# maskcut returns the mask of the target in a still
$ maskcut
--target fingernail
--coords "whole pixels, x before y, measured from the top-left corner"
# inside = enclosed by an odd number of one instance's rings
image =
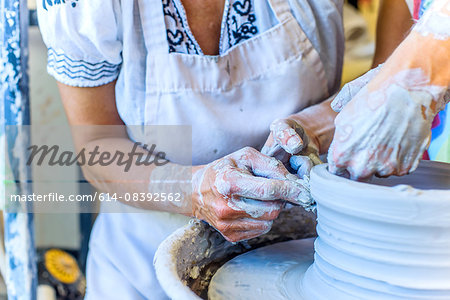
[[[298,170],[297,174],[298,174],[300,178],[303,178],[305,176],[309,176],[310,173],[313,166],[311,160],[307,160]]]
[[[294,135],[288,140],[286,146],[287,146],[290,153],[290,154],[294,154],[300,151],[303,145],[302,142],[298,136]]]
[[[269,221],[265,226],[265,229],[263,230],[263,234],[267,233],[271,230],[273,225],[273,221]]]
[[[299,204],[306,208],[306,207],[310,206],[313,201],[313,200],[309,191],[302,191],[304,192],[300,193],[298,198],[296,199],[298,204]]]
[[[296,181],[296,185],[297,185],[295,193],[297,194],[295,198],[296,202],[304,207],[310,205],[310,204],[312,200],[309,189],[308,185],[305,180],[297,179]]]

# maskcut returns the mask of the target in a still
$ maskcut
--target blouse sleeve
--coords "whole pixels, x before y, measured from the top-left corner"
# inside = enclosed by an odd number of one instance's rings
[[[38,15],[39,25],[44,42],[48,49],[47,72],[60,82],[71,86],[82,87],[93,87],[106,84],[116,79],[119,73],[122,60],[121,55],[122,50],[120,20],[121,22],[120,0],[43,0],[38,2]]]

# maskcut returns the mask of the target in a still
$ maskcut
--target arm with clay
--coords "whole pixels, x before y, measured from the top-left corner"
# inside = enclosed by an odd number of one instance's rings
[[[262,151],[265,154],[277,157],[285,163],[290,159],[291,165],[302,176],[307,175],[312,166],[320,162],[317,154],[323,154],[327,152],[334,134],[334,118],[338,115],[329,108],[330,102],[332,109],[336,112],[340,112],[348,102],[379,73],[382,65],[408,34],[413,24],[412,18],[404,0],[391,1],[383,0],[381,4],[377,28],[377,37],[376,50],[373,62],[373,69],[344,86],[331,103],[331,99],[306,109],[299,113],[284,119],[274,121],[271,127],[271,133]]]
[[[317,155],[327,153],[334,134],[334,120],[338,112],[377,74],[381,66],[375,67],[384,62],[405,37],[412,25],[411,16],[404,0],[389,1],[383,0],[381,1],[377,32],[377,46],[373,64],[374,69],[345,85],[341,90],[338,95],[284,119],[274,121],[271,127],[271,133],[262,151],[265,154],[276,157],[285,163],[290,160],[291,167],[302,177],[309,174],[310,169],[315,165],[321,163]]]
[[[414,28],[367,85],[362,87],[348,104],[339,106],[344,107],[335,120],[336,131],[328,156],[331,172],[341,173],[347,170],[353,179],[361,179],[376,175],[380,176],[401,175],[414,171],[429,141],[432,119],[450,101],[446,93],[450,84],[450,63],[447,56],[450,51],[450,0],[435,0],[433,4]]]
[[[161,183],[176,181],[183,172],[182,179],[192,178],[192,183],[188,188],[175,184],[169,188],[182,195],[181,201],[132,201],[126,203],[144,209],[163,211],[197,217],[206,221],[217,229],[230,241],[237,241],[258,236],[270,230],[273,220],[277,218],[286,201],[305,206],[309,205],[309,192],[304,182],[288,172],[285,167],[274,158],[266,156],[251,148],[245,148],[207,165],[191,167],[168,163],[163,166],[132,164],[127,172],[118,164],[98,165],[83,165],[83,172],[87,180],[102,192],[116,193],[119,197],[128,193],[155,193],[162,192],[159,188]],[[75,145],[78,150],[83,149],[88,153],[93,151],[115,153],[130,153],[135,145],[129,138],[125,127],[117,111],[115,100],[115,83],[92,88],[77,88],[58,83],[65,110],[71,125]],[[136,152],[146,157],[149,153],[145,148],[139,148]]]
[[[365,86],[377,75],[383,64],[406,37],[414,24],[408,6],[404,0],[381,0],[380,4],[376,35],[376,47],[371,70],[352,81],[344,85],[331,104],[333,111],[340,112],[349,101]]]

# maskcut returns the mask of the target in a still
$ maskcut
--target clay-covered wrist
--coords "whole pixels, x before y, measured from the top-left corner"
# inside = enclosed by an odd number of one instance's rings
[[[378,76],[370,85],[370,90],[376,90],[389,78],[404,70],[409,70],[420,69],[427,78],[426,84],[435,86],[439,86],[446,91],[450,85],[450,61],[447,54],[450,53],[450,10],[448,4],[448,0],[435,0],[431,6],[425,13],[402,43],[397,48],[388,60]]]

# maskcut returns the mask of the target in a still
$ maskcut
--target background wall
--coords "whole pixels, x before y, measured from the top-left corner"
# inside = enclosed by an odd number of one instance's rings
[[[342,79],[343,84],[358,77],[370,69],[374,53],[375,45],[376,21],[377,19],[380,2],[379,0],[359,0],[358,3],[359,12],[353,6],[347,5],[344,6],[344,24],[346,40],[346,50],[344,58],[344,65]]]

